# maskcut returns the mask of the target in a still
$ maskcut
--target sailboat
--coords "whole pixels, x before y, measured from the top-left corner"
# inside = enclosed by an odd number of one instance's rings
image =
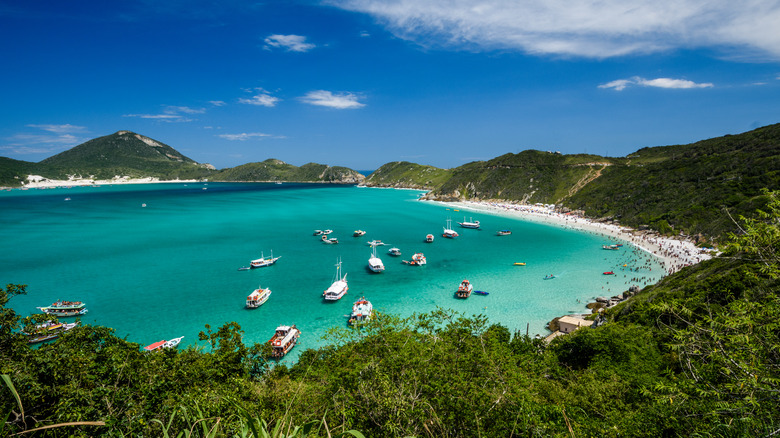
[[[275,264],[276,262],[281,256],[275,257],[273,255],[273,250],[271,253],[271,257],[266,259],[261,251],[261,258],[250,261],[250,268],[256,268],[268,266]]]
[[[336,272],[334,277],[334,281],[330,287],[323,292],[323,298],[328,301],[333,301],[338,300],[344,296],[348,292],[347,274],[341,275],[341,269],[342,263],[340,259],[339,259],[336,265]]]
[[[368,265],[370,270],[377,273],[384,271],[385,267],[381,259],[377,255],[376,250],[376,246],[372,246],[372,254],[368,261]]]
[[[447,219],[447,224],[443,231],[443,237],[452,238],[458,237],[459,235],[457,232],[452,229],[452,225],[451,224],[452,220],[451,219]]]

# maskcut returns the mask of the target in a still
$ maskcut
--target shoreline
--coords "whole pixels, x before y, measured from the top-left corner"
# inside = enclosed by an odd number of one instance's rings
[[[43,189],[56,188],[84,187],[91,186],[122,184],[145,184],[168,183],[194,183],[200,181],[195,179],[189,180],[161,180],[155,177],[133,178],[126,176],[117,176],[111,179],[98,180],[90,178],[70,178],[66,180],[55,180],[36,175],[29,175],[26,182],[21,187],[0,187],[0,189],[5,190]]]
[[[563,214],[544,206],[491,202],[464,201],[450,202],[425,200],[447,206],[453,206],[467,210],[492,214],[504,215],[518,219],[597,234],[607,238],[621,240],[645,251],[659,260],[667,276],[684,268],[712,258],[710,253],[698,247],[688,239],[679,239],[662,236],[654,232],[637,231],[631,228],[610,224],[600,223],[584,217],[572,214]]]

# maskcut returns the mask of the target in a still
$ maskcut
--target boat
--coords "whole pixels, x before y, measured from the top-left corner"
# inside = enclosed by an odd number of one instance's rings
[[[332,233],[334,231],[330,229],[327,229],[322,231],[322,234],[327,235]]]
[[[238,268],[239,271],[249,270],[252,268],[249,266],[246,266]]]
[[[367,245],[372,246],[382,246],[387,245],[380,240],[372,240],[367,243]]]
[[[339,260],[336,265],[336,272],[334,276],[334,281],[330,287],[323,292],[323,298],[328,301],[335,301],[340,299],[348,292],[347,274],[341,275],[342,262]]]
[[[61,301],[54,302],[51,306],[41,307],[37,308],[44,313],[61,317],[65,317],[78,316],[87,313],[87,309],[85,307],[85,303],[78,301],[75,302],[71,301]]]
[[[376,273],[379,273],[385,270],[385,267],[381,259],[377,256],[376,251],[376,245],[371,248],[373,249],[372,254],[368,261],[368,266],[370,270]]]
[[[517,266],[526,266],[526,263],[524,262],[515,262],[514,265]]]
[[[318,235],[322,235],[323,233],[323,231],[321,230],[314,230],[313,235],[318,236]]]
[[[24,331],[23,333],[28,336],[27,342],[30,344],[39,343],[58,338],[63,333],[74,328],[78,325],[78,322],[72,323],[60,323],[57,321],[48,321],[48,322],[37,324],[32,327],[32,331]],[[29,329],[29,326],[24,329]]]
[[[143,348],[148,351],[160,351],[167,348],[175,348],[180,343],[184,336],[176,338],[169,340],[162,340],[149,345]]]
[[[275,264],[276,262],[281,256],[273,257],[273,251],[270,258],[266,259],[261,251],[261,258],[250,261],[250,268],[256,268],[268,266]]]
[[[412,266],[421,266],[426,264],[427,260],[423,254],[424,253],[415,253],[410,261],[403,261],[403,263],[408,264]]]
[[[615,274],[614,271],[607,271],[602,273],[604,274],[602,275],[613,275]]]
[[[287,326],[282,325],[277,327],[274,336],[268,341],[272,348],[272,358],[278,359],[284,357],[297,343],[300,336],[300,332],[295,325]]]
[[[348,321],[349,325],[354,325],[367,322],[373,317],[373,307],[371,303],[363,297],[362,297],[353,304],[352,312]]]
[[[272,293],[270,288],[266,288],[258,287],[247,297],[246,302],[246,308],[251,309],[256,308],[260,306],[266,302]]]
[[[473,285],[465,278],[460,284],[456,292],[456,297],[464,299],[469,297],[473,290]]]
[[[366,231],[362,230],[356,230],[353,232],[353,236],[356,237],[360,237],[366,234]]]
[[[401,255],[401,251],[399,248],[393,247],[388,250],[388,254],[394,256],[399,256]]]
[[[473,221],[473,218],[470,218],[469,221],[465,221],[465,217],[464,216],[464,221],[458,223],[462,228],[479,229],[480,225],[480,221]]]
[[[555,278],[556,277],[552,274],[550,274],[544,277],[545,281],[546,280]]]
[[[474,291],[475,294],[484,295],[488,295],[489,293],[490,292],[482,291]]]
[[[427,234],[424,242],[431,243],[434,241],[434,235],[432,234]]]
[[[334,237],[332,238],[328,238],[326,234],[323,234],[321,238],[321,242],[323,243],[330,244],[336,244],[338,243],[338,239]]]
[[[513,233],[509,230],[499,230],[501,231],[497,231],[497,235],[500,236],[512,235],[511,234]]]
[[[618,250],[619,248],[619,246],[614,244],[612,245],[602,245],[602,249],[607,250]]]
[[[451,224],[451,219],[447,219],[447,224],[445,228],[444,227],[442,236],[448,238],[454,238],[460,236],[457,232],[452,229]]]

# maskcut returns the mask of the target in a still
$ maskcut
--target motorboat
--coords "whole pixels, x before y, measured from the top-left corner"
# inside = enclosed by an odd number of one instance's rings
[[[399,248],[393,247],[388,250],[388,254],[392,256],[399,256],[401,255],[401,251]]]
[[[272,292],[270,288],[266,288],[258,287],[247,297],[246,302],[246,308],[253,309],[259,307],[267,301],[270,296]]]
[[[602,245],[602,249],[607,250],[618,250],[621,245],[611,244],[613,245]]]
[[[372,246],[382,246],[387,245],[380,240],[373,240],[368,242],[367,241],[367,245]]]
[[[614,271],[605,271],[607,272],[603,272],[603,275],[615,275]]]
[[[250,261],[250,268],[256,268],[268,266],[275,264],[276,262],[282,256],[274,257],[272,252],[271,258],[265,258],[263,253],[261,251],[261,258]]]
[[[356,230],[353,232],[353,236],[356,237],[360,237],[366,234],[366,231],[362,230]]]
[[[61,300],[53,303],[52,305],[44,307],[38,307],[43,313],[57,316],[58,317],[67,317],[84,315],[87,311],[85,303],[78,301],[65,301]]]
[[[456,297],[464,299],[469,297],[473,291],[473,285],[465,278],[460,284],[456,292]]]
[[[314,230],[313,235],[318,236],[318,235],[322,235],[323,233],[323,231],[321,230]]]
[[[385,267],[381,259],[377,256],[376,251],[376,246],[372,246],[372,254],[368,261],[368,266],[370,270],[376,273],[379,273],[385,270]]]
[[[328,238],[326,234],[323,234],[321,238],[321,242],[323,243],[330,244],[335,244],[339,243],[337,238],[333,237],[334,238]]]
[[[546,280],[550,279],[554,279],[556,277],[552,274],[548,274],[550,275],[547,275],[543,278]]]
[[[149,345],[143,348],[148,351],[160,351],[167,348],[173,348],[177,347],[179,343],[180,343],[184,336],[176,338],[169,340],[162,340]]]
[[[284,357],[297,343],[300,336],[300,332],[295,325],[289,326],[282,325],[277,327],[274,336],[268,341],[272,348],[272,352],[271,354],[272,358],[278,359]]]
[[[373,307],[371,303],[363,297],[362,297],[353,304],[352,312],[348,321],[349,325],[354,325],[367,322],[373,317]]]
[[[340,299],[348,292],[347,274],[342,274],[341,268],[343,263],[339,259],[336,265],[336,272],[334,276],[334,280],[331,286],[323,292],[323,298],[327,301],[335,301]]]
[[[331,234],[334,231],[330,229],[327,229],[322,231],[322,234],[327,235]]]
[[[469,221],[465,221],[465,217],[464,216],[464,221],[458,223],[462,228],[479,229],[480,225],[480,221],[473,221],[473,218],[470,218]]]
[[[30,344],[39,343],[58,338],[63,333],[74,328],[78,325],[78,322],[72,323],[60,323],[57,321],[49,321],[43,323],[25,327],[25,331],[22,332],[28,336],[27,342]]]
[[[403,261],[403,263],[408,264],[412,266],[421,266],[426,264],[427,260],[423,253],[415,253],[410,261]]]
[[[490,292],[482,291],[476,290],[478,291],[474,291],[475,294],[484,295],[488,295],[489,293]]]
[[[499,236],[503,236],[510,235],[513,233],[509,230],[501,230],[497,232],[498,237]]]
[[[434,235],[432,234],[427,234],[425,240],[426,243],[432,243],[434,240]]]

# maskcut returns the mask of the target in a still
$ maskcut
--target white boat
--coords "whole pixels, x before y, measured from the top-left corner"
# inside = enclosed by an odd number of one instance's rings
[[[273,257],[273,251],[270,258],[266,259],[261,251],[261,258],[250,261],[250,268],[256,268],[268,266],[275,264],[276,262],[281,256],[277,257]]]
[[[362,230],[356,230],[353,232],[353,236],[356,237],[360,237],[366,234],[366,231]]]
[[[27,342],[31,344],[43,342],[58,338],[63,333],[74,328],[78,325],[78,322],[72,323],[60,323],[56,321],[49,321],[41,324],[37,324],[32,327],[26,327],[23,333],[28,336]]]
[[[401,251],[399,248],[393,247],[388,250],[388,254],[394,256],[399,256],[401,255]]]
[[[468,298],[471,294],[473,290],[473,286],[468,280],[464,279],[459,286],[456,292],[456,298]]]
[[[387,245],[384,243],[380,240],[372,240],[367,243],[367,245],[374,247],[376,246],[380,246]]]
[[[318,235],[322,235],[323,233],[323,231],[321,230],[314,230],[313,235],[317,236]]]
[[[412,261],[404,261],[402,262],[413,266],[421,266],[426,264],[427,260],[423,254],[424,253],[415,253],[412,257]]]
[[[174,348],[180,343],[184,336],[176,338],[169,340],[162,340],[144,347],[144,350],[149,351],[159,351],[166,348]]]
[[[434,240],[434,235],[432,234],[427,234],[426,237],[425,242],[430,243],[432,243]]]
[[[480,225],[480,221],[473,221],[473,217],[472,219],[471,217],[469,221],[465,221],[465,217],[464,216],[464,221],[458,223],[460,226],[464,228],[479,229]]]
[[[441,236],[448,238],[454,238],[460,236],[457,232],[452,229],[451,223],[451,219],[447,219],[447,224],[443,231],[443,235]]]
[[[377,256],[376,251],[376,245],[371,248],[373,249],[372,254],[368,261],[368,265],[370,270],[377,273],[384,271],[385,267],[381,259]]]
[[[277,359],[285,356],[297,343],[300,336],[300,332],[295,325],[287,326],[282,325],[277,327],[274,336],[268,341],[272,348],[272,357]]]
[[[336,244],[338,243],[338,239],[334,237],[332,238],[328,238],[326,234],[323,234],[321,238],[322,243],[331,244]]]
[[[501,230],[497,232],[498,237],[499,236],[502,236],[511,235],[511,231],[509,230]]]
[[[322,234],[327,235],[332,233],[334,231],[330,229],[327,229],[322,231]]]
[[[57,316],[58,317],[66,317],[83,315],[88,312],[85,307],[85,303],[79,301],[73,302],[60,300],[49,306],[43,307],[38,307],[43,313]]]
[[[246,308],[252,309],[260,306],[266,302],[272,293],[270,288],[263,288],[259,287],[256,289],[247,297],[246,302]]]
[[[341,275],[341,269],[342,263],[340,259],[336,265],[336,272],[334,277],[334,281],[330,287],[323,292],[323,298],[328,301],[333,301],[341,299],[348,291],[347,274]]]
[[[348,321],[349,325],[353,325],[368,322],[373,316],[373,307],[371,303],[363,297],[362,297],[353,304],[352,312]]]

